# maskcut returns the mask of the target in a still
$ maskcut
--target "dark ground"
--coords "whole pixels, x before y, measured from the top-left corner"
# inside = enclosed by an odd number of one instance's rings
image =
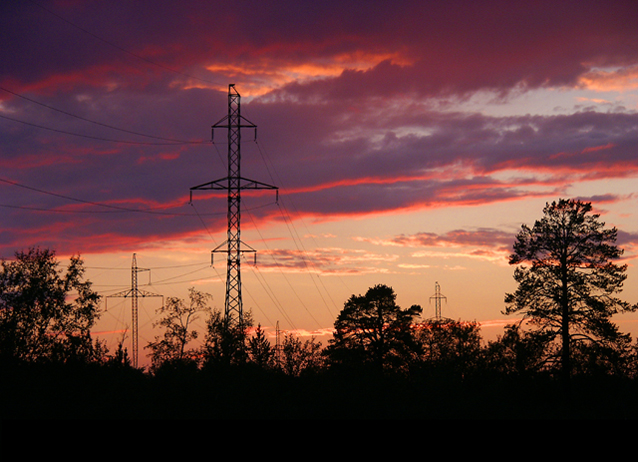
[[[156,377],[128,368],[122,369],[93,366],[22,366],[2,369],[0,379],[0,418],[4,421],[18,419],[634,419],[638,414],[638,386],[634,381],[615,379],[578,379],[573,382],[571,400],[564,400],[560,385],[550,380],[528,380],[496,378],[475,378],[463,380],[434,376],[406,379],[347,374],[324,373],[298,378],[257,370],[183,371]]]

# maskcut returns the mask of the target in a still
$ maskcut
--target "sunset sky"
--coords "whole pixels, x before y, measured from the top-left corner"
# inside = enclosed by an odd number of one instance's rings
[[[0,256],[11,259],[16,251],[33,246],[53,248],[62,261],[80,253],[96,290],[105,297],[130,288],[132,255],[146,272],[139,274],[140,289],[186,299],[189,286],[211,294],[215,308],[223,309],[226,269],[222,254],[210,266],[210,251],[226,239],[226,201],[224,195],[195,194],[189,205],[189,188],[227,176],[226,132],[217,130],[211,143],[211,126],[226,115],[229,83],[241,94],[242,115],[258,126],[257,138],[247,129],[242,138],[242,175],[279,186],[279,202],[272,191],[243,195],[242,240],[258,251],[256,267],[250,254],[242,267],[244,306],[262,327],[315,335],[322,343],[347,298],[379,283],[393,286],[400,306],[422,305],[425,319],[434,315],[433,295],[437,281],[448,301],[441,307],[445,317],[481,322],[486,336],[495,335],[509,319],[502,315],[504,294],[516,288],[507,259],[520,226],[540,218],[545,203],[562,198],[588,199],[607,226],[616,226],[629,270],[622,299],[638,303],[636,256],[638,249],[638,10],[635,1],[322,1],[167,1],[8,0],[0,4]],[[130,300],[110,297],[96,332],[110,342],[130,326]],[[140,348],[152,339],[158,298],[140,300]],[[635,314],[618,317],[622,330],[638,334]]]

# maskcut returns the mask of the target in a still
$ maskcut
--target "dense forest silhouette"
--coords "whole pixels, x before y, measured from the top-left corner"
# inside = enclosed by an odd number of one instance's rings
[[[626,265],[616,264],[623,252],[615,244],[617,231],[602,224],[589,203],[563,199],[546,205],[542,218],[531,227],[523,225],[515,240],[510,260],[518,286],[513,294],[504,294],[506,314],[517,314],[522,321],[512,322],[496,340],[484,341],[478,323],[438,318],[423,320],[421,306],[398,307],[393,288],[380,283],[348,299],[335,320],[333,337],[324,345],[313,338],[304,340],[288,333],[278,345],[273,345],[248,313],[236,320],[208,307],[209,296],[190,288],[188,300],[169,298],[160,310],[159,335],[146,345],[152,363],[146,368],[134,368],[121,342],[112,352],[90,334],[98,316],[99,296],[84,279],[82,259],[74,256],[62,270],[53,250],[33,248],[17,252],[14,260],[3,261],[0,270],[0,417],[7,419],[59,418],[132,419],[175,418],[329,419],[538,418],[633,418],[638,410],[638,344],[611,321],[613,314],[635,311],[637,307],[618,298],[626,277]],[[205,318],[205,332],[194,330],[194,319]]]

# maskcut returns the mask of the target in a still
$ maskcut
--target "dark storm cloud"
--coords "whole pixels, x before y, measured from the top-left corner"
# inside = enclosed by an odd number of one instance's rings
[[[395,56],[365,71],[346,70],[340,77],[306,84],[292,84],[284,91],[305,97],[310,94],[329,100],[371,95],[390,95],[403,93],[436,94],[442,91],[463,92],[485,89],[507,91],[519,84],[530,86],[573,84],[591,66],[614,66],[635,63],[638,55],[638,14],[632,1],[527,2],[454,0],[443,2],[311,2],[285,1],[263,2],[143,1],[120,3],[115,7],[105,2],[43,1],[33,2],[3,2],[1,19],[2,41],[0,82],[10,78],[19,84],[36,84],[49,79],[80,81],[89,78],[100,80],[121,78],[129,84],[142,82],[167,70],[136,58],[139,57],[207,80],[215,77],[201,67],[216,63],[234,63],[248,68],[264,61],[281,65],[285,63],[308,63],[358,53]]]

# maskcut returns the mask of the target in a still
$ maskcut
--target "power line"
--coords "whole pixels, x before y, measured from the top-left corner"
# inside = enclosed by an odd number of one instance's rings
[[[29,186],[13,181],[4,178],[0,178],[0,182],[1,182],[33,191],[44,194],[72,201],[116,210],[122,212],[136,212],[166,215],[189,216],[192,214],[185,214],[170,212],[165,212],[149,209],[135,209],[97,202],[80,199],[73,197],[52,192]],[[34,210],[39,210],[35,208],[31,208]]]
[[[204,144],[204,141],[198,142],[162,142],[164,143],[156,142],[135,141],[129,140],[120,140],[101,137],[71,132],[59,129],[57,129],[29,122],[4,115],[0,115],[0,117],[9,120],[31,126],[42,129],[73,136],[97,140],[124,144],[145,145],[173,145],[196,144]]]
[[[251,268],[256,279],[260,284],[264,290],[267,296],[270,298],[274,305],[280,313],[288,322],[293,329],[296,328],[293,322],[283,307],[283,306],[276,296],[274,292],[266,280],[266,279],[261,273],[258,268]]]
[[[23,184],[0,177],[1,182],[26,189],[43,194],[52,196],[80,203],[111,209],[107,211],[78,211],[55,209],[47,209],[36,207],[0,204],[0,207],[19,209],[41,212],[62,213],[117,213],[128,212],[152,214],[167,216],[200,216],[199,211],[194,214],[189,213],[167,212],[152,208],[144,209],[136,209],[98,202],[85,200],[44,190]],[[225,212],[209,212],[204,215],[216,216],[225,215]],[[254,210],[270,206],[273,203],[266,203],[248,210]]]
[[[207,264],[207,265],[186,273],[156,281],[151,284],[144,284],[150,286],[160,285],[173,284],[178,284],[187,282],[189,281],[179,281],[175,282],[174,280],[179,278],[185,276],[191,275],[210,267],[211,266]],[[174,281],[172,282],[166,282],[168,281]]]
[[[294,225],[292,218],[283,201],[277,203],[285,223],[298,251],[299,251],[304,265],[308,271],[311,279],[328,310],[332,317],[332,314],[329,307],[311,272],[309,271],[308,264],[306,257],[307,251]],[[268,165],[264,151],[259,142],[256,143],[263,161],[272,179],[272,174]],[[322,286],[325,292],[330,299],[335,308],[338,308],[332,297],[326,287],[321,278],[317,278]],[[283,182],[275,170],[275,174],[277,174],[277,179],[280,184]],[[311,263],[314,268],[315,265]]]
[[[318,321],[312,314],[301,298],[298,293],[285,275],[280,265],[274,257],[275,256],[271,255],[276,266],[284,279],[289,286],[291,291],[296,297],[309,315],[315,321],[320,328],[322,326]],[[266,242],[261,233],[257,227],[251,213],[249,216],[264,245],[265,245],[268,250],[270,250]]]
[[[173,144],[202,144],[206,142],[201,140],[197,141],[191,141],[167,138],[160,137],[141,133],[117,127],[89,119],[54,107],[32,99],[1,86],[0,89],[15,96],[31,102],[54,111],[88,122],[101,126],[115,130],[144,137],[167,141]],[[10,120],[18,121],[22,123],[28,123],[15,119]]]
[[[197,263],[193,263],[178,265],[172,265],[162,266],[148,267],[146,268],[152,270],[163,269],[169,269],[182,268],[194,266],[200,266],[206,264],[203,262],[199,262]],[[122,267],[113,267],[91,266],[84,266],[85,269],[98,270],[121,270],[130,271],[130,268]]]
[[[130,212],[149,213],[153,213],[172,216],[195,216],[192,214],[164,212],[166,213],[156,212],[151,210],[137,209],[118,208],[118,210],[69,210],[44,208],[40,207],[13,205],[9,204],[0,204],[0,207],[46,213],[75,214],[105,214]],[[109,205],[99,203],[85,202],[93,205],[105,207]],[[223,215],[223,212],[218,212],[210,214]],[[53,194],[43,191],[37,191],[48,194]],[[73,200],[80,201],[79,199],[67,198]],[[4,181],[1,178],[0,181]]]

